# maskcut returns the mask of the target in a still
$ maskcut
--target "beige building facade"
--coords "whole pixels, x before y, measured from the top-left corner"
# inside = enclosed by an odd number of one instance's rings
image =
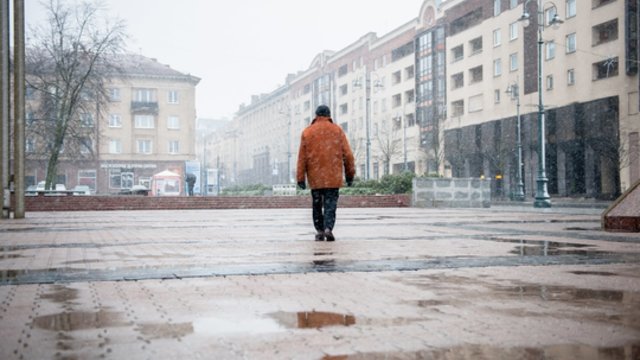
[[[122,57],[119,63],[123,73],[108,79],[109,100],[106,109],[86,115],[92,119],[86,126],[87,134],[86,149],[63,151],[58,169],[57,182],[65,185],[68,190],[78,185],[86,185],[97,194],[114,194],[130,189],[135,185],[141,185],[149,189],[153,175],[168,170],[184,177],[187,162],[195,160],[195,88],[199,81],[197,77],[177,71],[152,59],[139,55],[130,54]],[[45,179],[46,159],[29,149],[37,149],[38,145],[29,139],[29,130],[27,127],[26,176],[27,185],[34,185]],[[36,108],[36,99],[27,104],[27,110]]]
[[[235,174],[232,184],[264,183],[291,183],[301,130],[311,122],[315,108],[321,104],[330,105],[334,121],[346,131],[356,158],[357,176],[362,179],[377,179],[386,174],[410,170],[418,175],[492,178],[494,196],[511,197],[517,187],[519,167],[527,198],[534,195],[539,166],[538,161],[538,30],[542,29],[542,96],[544,100],[546,167],[549,193],[554,196],[614,197],[640,178],[640,125],[638,110],[638,25],[637,2],[630,0],[586,0],[588,7],[578,0],[547,2],[538,10],[538,0],[426,0],[417,12],[417,17],[381,37],[369,32],[340,51],[320,52],[306,70],[287,76],[284,85],[270,93],[255,96],[250,104],[241,106],[236,116],[212,148],[227,159],[225,172]],[[563,23],[556,27],[547,25],[556,13]],[[520,19],[525,11],[531,15],[528,27]],[[541,29],[537,24],[538,12],[547,20]],[[521,141],[517,142],[517,121],[520,113]],[[517,154],[518,144],[523,152],[519,161]]]

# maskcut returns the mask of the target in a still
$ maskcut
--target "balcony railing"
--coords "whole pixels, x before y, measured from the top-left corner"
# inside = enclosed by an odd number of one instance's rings
[[[157,115],[159,110],[159,107],[157,102],[140,102],[132,101],[131,104],[131,112],[135,114],[152,114]]]

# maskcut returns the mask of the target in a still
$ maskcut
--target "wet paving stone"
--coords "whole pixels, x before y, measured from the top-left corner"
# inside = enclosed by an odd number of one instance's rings
[[[640,359],[640,235],[598,232],[598,212],[561,210],[556,213],[507,210],[434,210],[410,209],[340,209],[334,243],[314,242],[309,210],[299,209],[166,212],[162,211],[74,213],[33,213],[24,221],[8,220],[0,225],[0,359],[24,358],[82,359],[86,358],[145,359],[208,358],[233,359],[574,359]]]

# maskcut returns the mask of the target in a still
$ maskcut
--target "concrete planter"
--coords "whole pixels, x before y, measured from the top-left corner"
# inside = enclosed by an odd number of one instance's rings
[[[412,206],[416,207],[431,208],[487,208],[491,206],[491,180],[474,178],[414,178],[412,185]]]

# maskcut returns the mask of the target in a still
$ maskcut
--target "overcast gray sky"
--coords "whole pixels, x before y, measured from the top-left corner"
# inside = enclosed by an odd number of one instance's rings
[[[287,74],[307,69],[316,54],[324,50],[340,50],[370,31],[382,36],[417,17],[423,0],[324,0],[320,1],[294,0],[105,0],[111,14],[126,21],[130,38],[128,48],[145,56],[155,58],[179,71],[192,74],[202,79],[197,88],[196,108],[198,117],[209,118],[231,117],[241,103],[249,103],[252,94],[268,93],[283,84]],[[25,15],[28,26],[43,19],[43,7],[39,0],[26,0]]]

